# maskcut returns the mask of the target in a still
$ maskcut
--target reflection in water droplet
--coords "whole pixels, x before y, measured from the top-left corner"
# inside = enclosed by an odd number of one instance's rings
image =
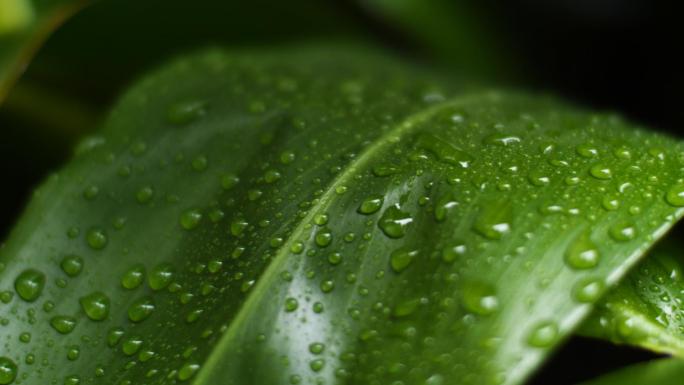
[[[400,210],[399,206],[395,204],[387,208],[383,213],[378,222],[378,225],[385,235],[391,238],[400,238],[404,236],[407,230],[407,227],[413,222],[413,218],[406,212]]]

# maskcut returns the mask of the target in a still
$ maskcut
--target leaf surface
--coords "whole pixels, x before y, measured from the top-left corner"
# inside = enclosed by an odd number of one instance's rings
[[[581,327],[579,333],[588,336],[606,339],[619,344],[628,344],[643,347],[657,352],[675,355],[680,357],[684,356],[684,326],[682,305],[684,301],[684,285],[682,273],[681,243],[673,236],[657,246],[615,289],[611,290]]]
[[[665,198],[681,190],[681,146],[671,139],[635,128],[614,116],[588,113],[543,97],[509,93],[487,93],[451,98],[460,87],[390,58],[351,48],[288,47],[269,51],[212,51],[178,60],[135,85],[116,106],[99,134],[85,141],[73,161],[43,184],[1,252],[0,315],[4,321],[2,363],[25,385],[49,382],[120,384],[236,384],[339,383],[470,384],[520,384],[581,321],[607,285],[615,284],[681,214],[680,201]],[[614,236],[626,223],[634,229],[631,237]]]

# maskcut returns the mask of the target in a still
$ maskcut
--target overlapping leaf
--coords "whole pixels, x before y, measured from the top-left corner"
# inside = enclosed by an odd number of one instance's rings
[[[220,384],[352,383],[455,384],[520,383],[580,322],[607,286],[615,283],[681,214],[681,147],[668,138],[635,129],[614,116],[591,114],[536,96],[490,93],[451,98],[459,88],[386,58],[360,51],[292,47],[273,51],[213,51],[178,61],[134,86],[113,111],[101,134],[84,142],[75,160],[43,185],[2,251],[1,311],[5,333],[0,365],[24,384],[96,382],[107,384]]]

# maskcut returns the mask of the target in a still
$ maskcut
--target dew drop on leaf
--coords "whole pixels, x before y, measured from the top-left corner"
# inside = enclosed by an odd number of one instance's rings
[[[17,293],[23,300],[30,302],[35,301],[41,294],[44,288],[46,279],[45,275],[40,271],[33,269],[27,269],[20,273],[15,280],[14,286]]]
[[[86,236],[87,243],[92,249],[99,250],[103,249],[107,244],[108,238],[104,230],[98,228],[94,228],[89,230]]]
[[[378,225],[385,235],[391,238],[401,238],[406,234],[407,228],[413,221],[413,218],[406,212],[400,210],[399,206],[395,204],[387,208],[383,213],[378,222]]]
[[[144,297],[135,301],[129,306],[128,311],[128,317],[130,321],[135,322],[141,322],[148,318],[155,310],[155,305],[151,297]]]
[[[70,277],[74,277],[79,275],[83,268],[84,263],[83,259],[79,256],[75,255],[66,255],[62,260],[60,264],[61,269]]]
[[[667,192],[665,198],[668,203],[673,206],[678,207],[684,207],[684,183],[680,183],[671,187]]]
[[[628,222],[618,222],[611,227],[609,231],[610,237],[617,241],[622,242],[631,240],[635,238],[637,234],[636,230],[633,224]]]
[[[148,283],[151,289],[157,291],[166,288],[171,282],[173,278],[174,274],[174,269],[172,265],[168,263],[163,263],[158,265],[149,272],[148,279]]]
[[[108,316],[110,307],[110,299],[103,293],[98,291],[85,296],[80,298],[79,302],[82,308],[86,314],[91,320],[98,321],[102,321]]]
[[[140,286],[144,279],[145,275],[145,267],[141,264],[136,264],[127,270],[123,275],[121,279],[121,284],[123,288],[130,289],[134,289]]]
[[[575,238],[575,239],[566,250],[565,255],[565,261],[570,268],[577,269],[591,269],[598,265],[600,259],[600,255],[596,245],[590,238],[589,232],[584,232]]]
[[[499,301],[496,296],[496,292],[493,286],[483,282],[466,282],[461,289],[461,297],[463,306],[468,312],[485,316],[496,312],[499,306]]]
[[[190,209],[183,212],[180,217],[180,223],[182,227],[186,230],[191,230],[196,228],[199,224],[202,218],[202,215],[200,211],[196,209]]]
[[[204,101],[199,101],[195,100],[193,101],[185,101],[172,104],[167,111],[167,120],[171,123],[177,125],[185,125],[205,115],[207,110],[207,103]]]
[[[586,278],[579,281],[573,286],[572,293],[573,298],[578,302],[583,303],[592,303],[596,301],[600,298],[604,291],[605,285],[602,280],[594,278]]]
[[[293,298],[294,297],[290,297],[285,300],[285,311],[287,312],[291,312],[295,311],[298,307],[298,303],[297,299]]]
[[[15,362],[8,358],[0,355],[0,385],[5,385],[12,384],[16,377],[18,372],[18,368]]]
[[[557,338],[559,333],[558,325],[553,321],[544,321],[534,326],[528,335],[527,339],[527,343],[532,347],[541,348],[549,347],[553,345]]]
[[[612,178],[612,170],[607,166],[603,164],[599,163],[592,166],[589,171],[590,175],[597,179],[603,180],[607,180]]]
[[[55,316],[50,319],[50,324],[55,330],[61,334],[68,334],[72,332],[76,325],[76,318],[69,316]]]
[[[372,196],[364,199],[360,205],[357,210],[359,213],[367,215],[372,214],[378,211],[382,206],[385,199],[381,196]]]
[[[415,249],[403,247],[392,252],[390,256],[390,264],[392,268],[396,273],[400,273],[405,270],[418,255],[419,251]]]
[[[473,225],[473,229],[479,234],[491,240],[498,240],[511,231],[512,213],[512,209],[510,203],[504,200],[502,201],[488,202],[483,205]]]

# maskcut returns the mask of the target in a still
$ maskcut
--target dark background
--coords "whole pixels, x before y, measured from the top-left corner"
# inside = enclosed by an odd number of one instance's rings
[[[683,32],[678,13],[666,2],[646,0],[462,0],[487,27],[489,35],[494,37],[502,54],[489,67],[505,69],[493,83],[508,86],[547,91],[589,108],[616,111],[639,123],[675,136],[684,136],[684,113],[682,91],[684,87]],[[111,35],[124,19],[124,26],[130,33],[146,31],[147,25],[122,12],[120,18],[96,29],[78,16],[49,40],[28,71],[14,95],[0,111],[0,127],[3,137],[0,147],[0,236],[5,239],[35,185],[49,173],[67,160],[76,141],[97,125],[103,113],[127,84],[167,55],[194,45],[215,32],[210,25],[220,25],[220,20],[203,17],[194,25],[192,14],[186,18],[190,24],[176,26],[172,18],[155,20],[159,25],[169,27],[164,37],[144,34],[127,40]],[[327,26],[326,17],[317,23],[307,19],[290,35],[336,36],[340,31],[355,30],[406,56],[429,62],[440,63],[440,55],[433,52],[409,31],[363,5],[363,1],[332,0],[331,11],[339,30]],[[654,357],[648,353],[576,337],[569,342],[533,380],[533,384],[572,384],[606,370]],[[45,119],[26,111],[26,100],[39,105],[41,99],[31,93],[31,82],[49,85],[52,89],[43,90],[48,100],[59,89],[61,105],[53,106],[53,117]],[[267,29],[244,35],[245,44],[269,42]],[[274,20],[258,19],[266,25],[281,19],[298,18],[286,8],[274,11]],[[135,2],[136,12],[156,12],[154,2]],[[105,9],[89,11],[96,18],[116,11]],[[167,12],[173,12],[173,2],[163,2]],[[453,36],[454,41],[468,41],[469,36]],[[81,111],[77,114],[59,115],[63,110]],[[116,51],[125,49],[130,55],[124,58]],[[222,41],[228,41],[236,35],[226,33]],[[254,0],[264,6],[271,0]],[[247,14],[243,19],[250,24],[252,18]],[[263,8],[256,7],[254,15],[260,14]],[[459,69],[448,62],[443,67]],[[162,48],[149,50],[151,43]],[[196,35],[188,36],[186,30],[193,30]],[[28,96],[22,96],[28,87]]]

